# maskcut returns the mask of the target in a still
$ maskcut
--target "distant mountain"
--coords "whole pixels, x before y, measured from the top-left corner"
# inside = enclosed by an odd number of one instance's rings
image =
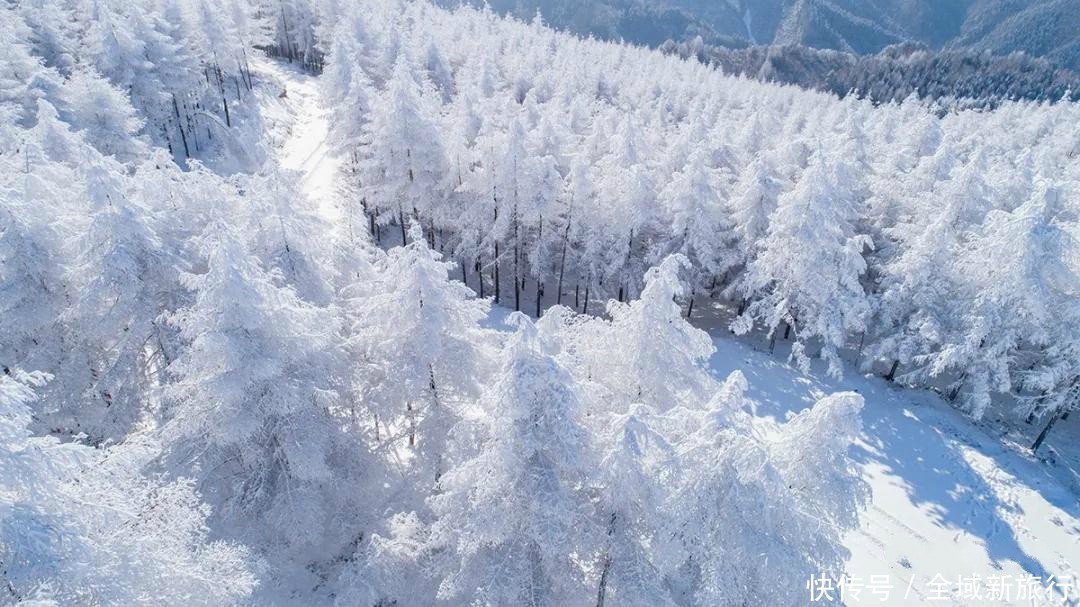
[[[493,10],[530,20],[539,10],[547,22],[557,28],[607,39],[621,39],[632,43],[656,46],[669,39],[679,43],[700,36],[704,43],[738,48],[753,45],[800,45],[865,55],[876,53],[901,42],[917,42],[933,49],[988,51],[995,55],[1020,51],[1080,71],[1080,0],[489,0]],[[482,0],[443,0],[443,4],[478,3]]]

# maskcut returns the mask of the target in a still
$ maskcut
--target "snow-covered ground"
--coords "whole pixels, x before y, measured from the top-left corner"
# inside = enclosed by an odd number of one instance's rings
[[[339,165],[338,159],[330,153],[327,140],[329,126],[328,115],[330,110],[320,103],[319,83],[316,76],[290,65],[260,58],[256,63],[260,72],[271,80],[281,83],[281,94],[265,98],[264,115],[270,125],[272,138],[277,146],[278,164],[284,169],[298,172],[301,186],[313,206],[329,221],[340,220],[342,210],[337,206],[336,177]]]
[[[829,378],[820,367],[806,375],[785,362],[786,352],[781,343],[770,356],[767,345],[731,338],[722,328],[711,331],[717,350],[710,364],[719,376],[739,368],[747,377],[758,414],[781,417],[810,405],[823,394],[851,389],[865,396],[864,433],[855,455],[872,490],[872,501],[862,517],[862,528],[848,536],[848,575],[865,585],[859,600],[847,600],[848,604],[1032,605],[1057,603],[1027,600],[1027,575],[1041,578],[1040,592],[1049,578],[1060,579],[1080,573],[1080,496],[1075,464],[1066,458],[1064,438],[1076,434],[1077,428],[1057,427],[1050,443],[1057,463],[1036,460],[1024,448],[973,423],[932,393],[901,388],[848,367],[842,381]],[[892,585],[887,601],[876,592]],[[1077,604],[1077,589],[1071,588],[1069,604]]]
[[[849,582],[844,602],[850,605],[1080,605],[1080,469],[1077,445],[1067,444],[1067,437],[1080,434],[1078,417],[1058,424],[1040,459],[1033,457],[1022,443],[1039,428],[1020,425],[1018,431],[1004,434],[973,423],[930,392],[903,389],[849,367],[842,381],[831,379],[818,367],[806,375],[787,363],[782,342],[771,355],[762,342],[732,338],[718,319],[723,316],[715,306],[699,303],[694,318],[713,335],[717,351],[710,364],[719,377],[738,369],[746,375],[757,414],[780,418],[808,406],[827,393],[851,389],[865,396],[864,433],[855,455],[872,490],[872,499],[863,515],[861,528],[847,537]],[[257,66],[262,75],[281,84],[285,97],[268,97],[265,115],[272,124],[282,168],[298,171],[309,203],[332,222],[342,217],[334,178],[340,161],[327,151],[328,111],[320,102],[318,78],[264,59]],[[829,591],[828,584],[807,590],[807,604]],[[1062,586],[1055,599],[1044,599],[1048,585]]]

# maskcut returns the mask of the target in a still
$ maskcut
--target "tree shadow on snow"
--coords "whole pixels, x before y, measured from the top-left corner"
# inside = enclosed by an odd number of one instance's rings
[[[854,447],[852,456],[861,467],[876,462],[898,478],[911,503],[929,513],[936,525],[981,539],[993,567],[1001,570],[1001,561],[1012,561],[1027,572],[1045,580],[1051,572],[1020,546],[1012,525],[1005,519],[1023,516],[1020,504],[1004,500],[971,461],[989,460],[989,472],[1000,468],[1015,478],[1004,482],[1029,488],[1073,518],[1080,518],[1076,497],[1036,463],[1024,460],[990,437],[982,437],[983,431],[965,420],[934,395],[924,392],[897,388],[876,377],[865,378],[849,367],[842,381],[827,377],[821,364],[815,364],[808,376],[786,363],[787,345],[778,343],[775,354],[768,354],[767,346],[742,339],[722,338],[714,340],[717,350],[709,365],[721,379],[737,368],[746,375],[755,414],[779,421],[813,404],[818,398],[836,391],[851,390],[863,394],[867,402],[863,410],[863,443]]]

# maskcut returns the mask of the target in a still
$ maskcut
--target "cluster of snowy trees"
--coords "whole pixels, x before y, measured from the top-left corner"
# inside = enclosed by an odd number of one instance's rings
[[[877,53],[868,55],[797,45],[774,45],[731,48],[706,44],[699,38],[679,43],[668,41],[659,47],[663,52],[698,58],[730,74],[739,74],[762,81],[796,85],[801,87],[829,92],[842,97],[852,94],[878,103],[899,102],[911,96],[949,108],[994,108],[1006,100],[1055,101],[1063,100],[1080,101],[1080,73],[1058,66],[1044,58],[1032,56],[1019,51],[1004,55],[962,49],[933,50],[920,43],[909,42],[889,46]]]
[[[405,226],[416,221],[429,244],[460,264],[465,282],[504,305],[539,315],[547,305],[571,303],[582,312],[600,311],[594,302],[611,297],[623,302],[641,293],[644,270],[675,252],[692,261],[691,293],[716,295],[736,314],[730,328],[741,334],[756,329],[793,340],[792,357],[803,368],[817,355],[838,375],[843,355],[904,384],[938,388],[979,418],[998,394],[1023,415],[1059,415],[1076,406],[1080,301],[1077,239],[1080,190],[1080,104],[1004,103],[994,111],[937,111],[913,99],[884,105],[734,78],[696,62],[637,48],[569,37],[549,30],[538,19],[528,25],[469,8],[447,13],[419,2],[402,10],[340,10],[324,78],[334,111],[333,136],[343,157],[353,214],[384,245],[408,243]]]
[[[255,100],[277,94],[248,53],[271,44],[275,12],[239,0],[47,2],[23,1],[0,7],[0,453],[0,602],[16,604],[460,604],[629,605],[800,604],[810,574],[840,574],[846,555],[840,537],[854,526],[867,493],[846,452],[859,433],[860,396],[839,393],[780,423],[750,415],[746,379],[737,372],[721,383],[706,370],[712,340],[687,322],[675,300],[703,282],[703,260],[716,253],[689,189],[711,192],[714,155],[688,150],[698,164],[669,195],[682,212],[685,242],[653,260],[639,253],[653,235],[607,188],[646,206],[656,185],[627,123],[605,182],[585,156],[563,176],[569,153],[555,119],[538,141],[526,116],[494,129],[480,112],[504,85],[492,65],[475,73],[486,100],[456,122],[474,143],[455,147],[437,110],[460,99],[457,76],[434,40],[415,41],[406,27],[434,28],[446,18],[501,24],[473,10],[455,16],[420,5],[355,8],[329,21],[343,31],[333,53],[355,53],[353,63],[335,61],[331,81],[353,83],[337,100],[335,140],[355,151],[365,197],[354,200],[379,234],[396,221],[402,245],[385,251],[362,232],[325,225],[272,155],[244,154],[265,147]],[[566,283],[581,282],[595,303],[624,288],[602,318],[555,306],[536,322],[516,313],[501,327],[488,301],[457,279],[457,259],[475,257],[514,281],[566,258]],[[177,138],[200,136],[235,144],[201,147],[199,158],[178,153]],[[551,46],[578,43],[535,27],[519,31],[505,23],[508,44],[539,31]],[[492,195],[454,207],[453,181]],[[598,220],[619,222],[606,241],[588,236]],[[580,278],[585,244],[595,256],[593,283]],[[471,155],[478,149],[515,151],[485,165]],[[171,51],[151,51],[150,39],[177,41]],[[420,43],[425,64],[408,61]],[[379,169],[371,158],[398,158]]]
[[[156,144],[169,149],[180,163],[189,158],[245,160],[239,149],[263,129],[256,114],[248,109],[253,91],[250,57],[253,47],[281,49],[285,55],[312,66],[318,54],[314,46],[314,10],[306,0],[93,0],[21,0],[7,4],[6,35],[29,43],[29,52],[54,71],[33,85],[37,95],[46,95],[66,121],[88,131],[90,141],[104,152],[127,160],[133,150],[123,148],[127,132],[137,131]],[[118,115],[125,97],[134,113]],[[50,91],[60,89],[64,97],[54,99]],[[33,98],[27,97],[28,111],[33,111]],[[11,57],[11,61],[25,62],[25,58]]]

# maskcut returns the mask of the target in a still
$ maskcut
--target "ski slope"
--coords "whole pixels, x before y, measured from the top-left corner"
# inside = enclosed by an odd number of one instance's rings
[[[849,605],[1079,605],[1080,593],[1080,456],[1066,438],[1080,434],[1078,418],[1059,423],[1038,460],[1025,449],[1038,427],[1020,424],[1015,432],[1000,436],[968,420],[932,393],[899,388],[874,376],[864,376],[850,366],[842,380],[831,379],[817,366],[807,375],[785,362],[787,354],[782,342],[771,355],[762,340],[731,337],[722,320],[727,312],[715,302],[699,303],[693,320],[712,334],[717,350],[711,361],[712,371],[722,377],[737,369],[746,374],[756,414],[780,418],[800,410],[831,391],[853,390],[865,396],[864,434],[854,454],[872,490],[872,499],[862,516],[861,528],[847,537],[849,583],[844,602]],[[308,203],[329,221],[340,221],[342,215],[336,182],[340,161],[329,153],[327,109],[321,104],[318,78],[278,63],[262,60],[256,65],[261,75],[286,93],[282,96],[265,96],[264,113],[272,127],[279,166],[297,173]],[[841,596],[834,582],[831,594],[827,585],[807,588],[807,605]],[[1047,587],[1056,583],[1061,588],[1047,593]]]

